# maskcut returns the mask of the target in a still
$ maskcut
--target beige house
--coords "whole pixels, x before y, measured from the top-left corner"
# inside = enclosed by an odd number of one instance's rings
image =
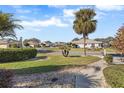
[[[33,47],[37,47],[41,44],[40,43],[33,41],[29,41],[28,43],[31,47],[35,48]]]
[[[102,42],[97,41],[89,39],[86,39],[86,48],[102,48],[103,44]],[[75,44],[80,48],[83,48],[84,46],[84,41],[85,40],[81,39],[77,41],[73,41],[70,43]]]
[[[0,42],[0,48],[9,48],[13,46],[11,45],[14,45],[19,46],[20,42],[15,40],[11,40],[1,39]]]
[[[0,48],[8,48],[9,46],[8,40],[0,40]]]

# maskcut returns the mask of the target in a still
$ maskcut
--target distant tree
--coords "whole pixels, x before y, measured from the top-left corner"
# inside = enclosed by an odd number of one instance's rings
[[[80,38],[75,38],[71,41],[78,41],[79,39]]]
[[[112,37],[109,37],[105,38],[97,38],[93,40],[100,41],[101,41],[105,43],[110,43],[108,42],[113,41],[114,38]]]
[[[33,41],[38,43],[42,43],[41,42],[39,39],[35,38],[32,38],[30,39],[29,40],[29,41]]]
[[[90,8],[86,9],[81,9],[75,13],[75,19],[73,23],[73,28],[76,33],[80,35],[83,35],[84,45],[84,55],[86,55],[86,47],[85,49],[86,43],[86,39],[88,36],[88,34],[93,33],[95,31],[96,27],[97,20],[94,19],[94,18],[96,15],[95,11],[92,9],[88,9]]]
[[[30,39],[25,39],[23,42],[24,44],[30,42],[31,41],[39,43],[40,43],[42,42],[38,39],[36,38],[32,38]]]
[[[124,26],[123,26],[119,28],[115,38],[113,44],[117,50],[118,50],[121,55],[124,55]]]
[[[0,12],[0,36],[1,38],[8,37],[16,37],[16,35],[14,29],[20,29],[20,30],[24,28],[22,26],[17,23],[21,21],[17,19],[15,19],[13,14]]]
[[[45,43],[53,43],[50,41],[45,41]]]
[[[29,45],[30,47],[30,43],[28,42],[34,42],[38,44],[42,43],[41,42],[39,39],[35,38],[30,38],[32,39],[25,39],[23,42],[24,45],[27,46]],[[35,46],[38,47],[40,46]]]
[[[102,43],[104,43],[104,47],[111,47],[112,45],[112,43],[114,39],[113,37],[109,37],[105,38],[97,38],[93,40],[104,42]]]

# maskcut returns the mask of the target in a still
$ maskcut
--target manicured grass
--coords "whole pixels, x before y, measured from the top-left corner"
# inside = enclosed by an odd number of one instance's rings
[[[116,49],[112,48],[106,48],[106,51],[109,52],[116,52]]]
[[[57,47],[50,47],[52,48],[48,47],[46,47],[43,49],[55,51],[61,50]]]
[[[79,52],[83,52],[83,48],[71,48],[71,51],[74,51],[77,52],[75,51]],[[55,51],[59,51],[60,49],[58,47],[48,48],[50,47],[46,48],[43,49],[45,49]],[[88,52],[92,52],[96,51],[94,52],[103,51],[103,49],[94,49],[96,50],[91,49],[87,49]],[[116,49],[112,48],[105,48],[107,52],[116,52]]]
[[[95,62],[101,59],[99,58],[94,56],[78,57],[80,56],[66,57],[66,58],[61,55],[54,55],[42,54],[38,54],[39,58],[41,56],[48,56],[48,58],[49,59],[45,60],[40,61],[42,60],[28,61],[22,61],[7,63],[2,63],[0,64],[0,68],[13,69],[14,69],[14,71],[18,74],[26,74],[39,73],[53,71],[60,69],[66,66],[77,66],[84,65]]]
[[[103,70],[106,80],[109,85],[111,85],[111,87],[116,88],[118,88],[123,87],[124,89],[124,65],[116,65],[108,67]]]
[[[84,49],[82,48],[71,48],[70,52],[71,51],[76,52],[83,52]],[[49,48],[45,48],[43,49],[55,51],[59,51],[60,49],[57,47],[50,48],[48,47]],[[91,51],[92,52],[97,51],[101,51],[103,49],[97,49],[95,50],[91,49],[87,49],[87,51]]]

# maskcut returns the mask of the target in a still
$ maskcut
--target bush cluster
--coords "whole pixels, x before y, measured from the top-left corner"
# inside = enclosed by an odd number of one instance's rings
[[[4,69],[0,69],[0,88],[8,88],[12,87],[13,84],[12,79],[14,75],[13,71]]]
[[[124,89],[124,68],[123,71],[120,67],[112,66],[110,67],[108,67],[103,70],[104,74],[105,77],[108,84],[112,86],[110,87],[117,88],[123,87]]]
[[[104,59],[108,64],[112,64],[113,60],[113,59],[112,55],[106,55],[105,54]]]
[[[37,51],[36,49],[30,48],[26,48],[22,49],[18,48],[13,49],[15,48],[11,49],[12,48],[8,49],[0,49],[0,60],[1,64],[3,62],[18,61],[24,60],[36,57]]]

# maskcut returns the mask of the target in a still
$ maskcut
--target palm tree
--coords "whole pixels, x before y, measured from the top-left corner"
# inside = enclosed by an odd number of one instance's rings
[[[86,38],[87,38],[89,33],[91,33],[95,31],[96,27],[97,20],[94,19],[94,18],[96,14],[94,10],[89,8],[85,9],[81,9],[75,13],[75,19],[73,23],[73,28],[76,33],[80,35],[83,35],[84,45],[84,54],[86,57],[86,48],[85,50],[86,42]]]
[[[16,35],[14,29],[20,29],[20,30],[24,28],[20,25],[17,23],[21,20],[18,20],[13,17],[15,15],[9,14],[11,13],[6,13],[0,12],[0,36],[3,40],[4,37],[8,37],[8,36],[12,37],[16,37]]]

